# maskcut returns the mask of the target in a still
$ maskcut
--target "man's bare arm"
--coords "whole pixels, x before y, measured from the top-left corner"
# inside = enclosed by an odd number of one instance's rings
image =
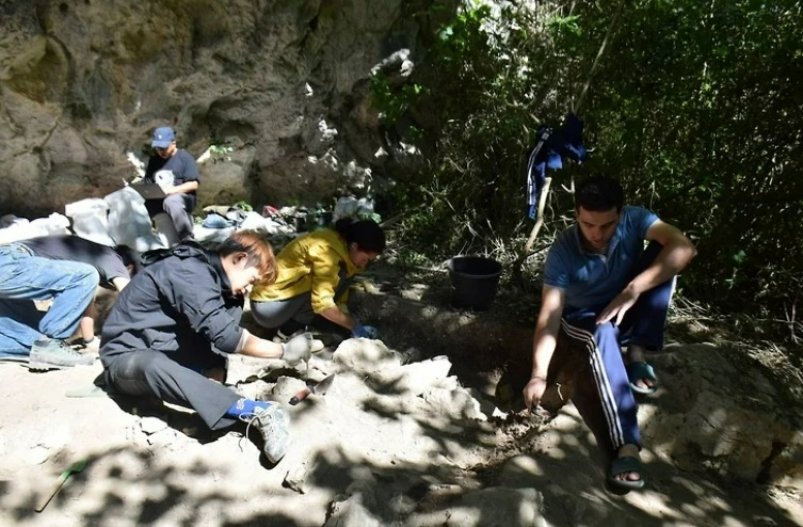
[[[337,306],[331,306],[319,314],[328,320],[341,326],[350,331],[353,331],[356,323],[352,317]]]
[[[616,325],[620,324],[625,314],[636,301],[641,294],[667,281],[684,269],[696,254],[696,249],[690,240],[676,227],[658,220],[647,230],[646,239],[650,241],[656,241],[664,247],[650,266],[633,278],[616,298],[602,311],[597,319],[598,324],[605,323],[616,317]]]
[[[552,286],[544,285],[543,289],[541,306],[536,324],[533,342],[533,366],[530,380],[523,392],[525,404],[529,409],[538,404],[546,388],[546,381],[549,365],[556,346],[561,317],[564,305],[564,294],[563,290]]]
[[[128,284],[130,281],[130,279],[122,277],[116,277],[111,280],[115,288],[118,292],[122,291]]]
[[[283,353],[283,349],[282,345],[268,340],[257,337],[246,330],[244,330],[238,349],[234,352],[249,356],[263,358],[270,358],[277,359],[282,357]]]

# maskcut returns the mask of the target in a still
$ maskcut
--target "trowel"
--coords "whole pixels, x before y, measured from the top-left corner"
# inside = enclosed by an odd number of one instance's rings
[[[294,395],[289,401],[289,405],[295,405],[307,398],[311,394],[324,395],[331,385],[335,377],[335,373],[332,373],[317,383],[309,385]]]
[[[70,465],[66,470],[64,470],[49,494],[38,503],[35,508],[36,512],[42,512],[51,500],[61,489],[64,484],[71,475],[83,471],[88,463],[88,459],[82,459]]]

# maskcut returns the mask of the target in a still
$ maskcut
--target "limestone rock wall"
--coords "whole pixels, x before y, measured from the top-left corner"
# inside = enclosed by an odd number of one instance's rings
[[[177,128],[179,144],[197,157],[213,144],[233,147],[231,158],[202,164],[202,204],[219,200],[250,199],[255,202],[314,201],[341,189],[362,188],[369,182],[374,153],[381,145],[376,111],[372,106],[369,87],[370,69],[401,49],[409,49],[416,40],[416,24],[402,19],[402,0],[312,0],[276,3],[265,0],[149,0],[133,3],[121,0],[9,0],[0,4],[0,211],[31,215],[57,210],[70,201],[111,192],[135,173],[125,154],[129,151],[143,159],[152,127],[169,122]]]

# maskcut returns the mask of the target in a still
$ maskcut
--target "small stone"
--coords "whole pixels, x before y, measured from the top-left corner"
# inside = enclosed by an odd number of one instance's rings
[[[34,465],[41,464],[45,462],[49,459],[50,455],[50,449],[42,445],[38,445],[33,447],[28,454],[28,460],[30,464]]]
[[[167,423],[162,420],[155,417],[143,417],[140,421],[140,428],[144,434],[150,435],[158,432],[167,428]]]
[[[305,484],[307,473],[307,467],[304,462],[288,471],[282,483],[283,486],[301,494],[305,494]]]

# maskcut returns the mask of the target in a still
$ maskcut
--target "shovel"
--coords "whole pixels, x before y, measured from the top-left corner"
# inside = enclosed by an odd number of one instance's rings
[[[334,372],[318,383],[310,385],[294,395],[289,402],[290,405],[296,405],[305,399],[311,394],[324,395],[331,385],[335,376]]]
[[[35,508],[36,512],[41,512],[48,504],[52,499],[60,490],[66,481],[72,474],[79,473],[85,468],[88,463],[88,459],[85,458],[78,461],[69,466],[66,470],[62,472],[60,476],[49,495],[42,499]]]

